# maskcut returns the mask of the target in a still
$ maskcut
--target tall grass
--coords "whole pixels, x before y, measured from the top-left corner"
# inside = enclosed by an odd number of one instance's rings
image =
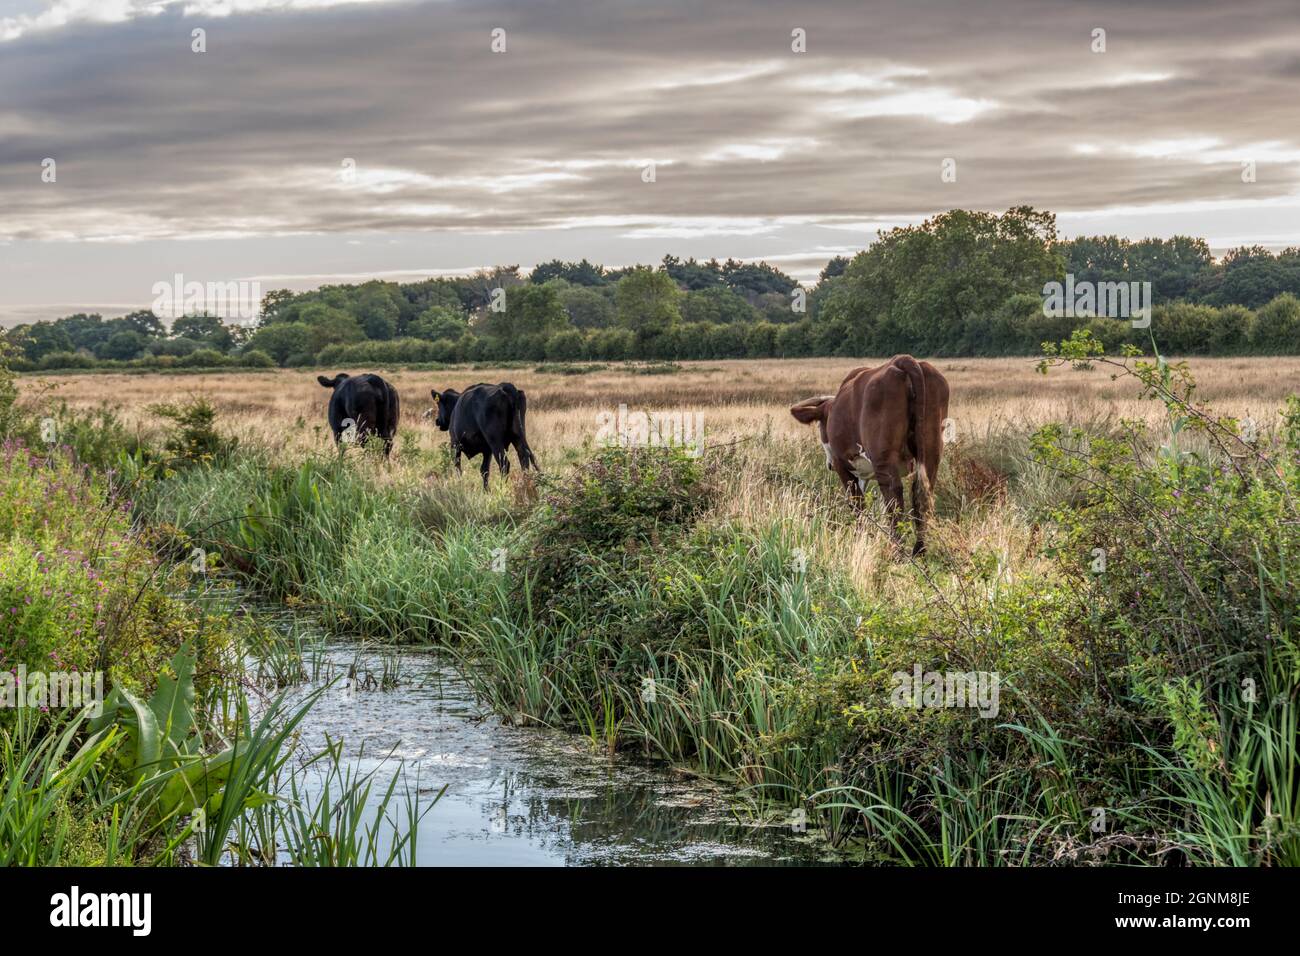
[[[137,504],[152,525],[183,530],[175,544],[199,543],[219,553],[219,561],[255,583],[262,592],[311,609],[333,630],[409,643],[448,635],[468,600],[472,603],[487,580],[494,549],[506,540],[501,523],[509,519],[504,500],[485,513],[480,501],[466,500],[462,517],[460,500],[430,493],[375,487],[355,468],[334,458],[305,462],[295,470],[272,467],[250,455],[227,469],[191,470],[156,487]]]
[[[343,754],[341,742],[330,741],[324,750],[301,763],[277,770],[274,788],[279,798],[261,803],[239,821],[236,838],[230,841],[231,858],[239,864],[281,864],[318,867],[418,865],[419,824],[446,792],[445,785],[426,801],[421,801],[419,777],[409,781],[399,767],[381,790],[375,790],[375,779],[380,767],[363,773]]]
[[[21,707],[15,725],[0,728],[0,865],[52,866],[94,860],[81,846],[68,846],[74,807],[90,805],[100,765],[116,744],[113,734],[102,735],[78,745],[85,718],[77,717],[55,732],[28,717]],[[120,829],[120,817],[112,815],[106,820],[102,814],[88,826],[84,818],[76,830],[77,838],[104,839],[106,864],[116,861],[121,843],[129,842]],[[95,829],[108,829],[108,833],[97,833]]]

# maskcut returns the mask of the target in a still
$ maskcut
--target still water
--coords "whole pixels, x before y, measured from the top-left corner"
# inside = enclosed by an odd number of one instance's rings
[[[361,680],[332,682],[302,725],[304,749],[312,751],[341,740],[346,761],[361,772],[374,772],[373,802],[396,773],[402,775],[397,790],[419,787],[422,807],[447,788],[418,826],[418,865],[704,865],[723,866],[811,864],[833,861],[827,845],[811,828],[801,833],[784,818],[763,826],[745,811],[736,794],[704,781],[629,757],[593,754],[585,739],[543,728],[512,726],[478,705],[468,684],[436,653],[412,649],[367,651],[352,643],[326,644],[313,652],[312,681],[289,692],[291,700],[354,668]],[[395,687],[366,689],[368,675],[380,675],[396,671]],[[392,825],[402,826],[406,815],[389,807]]]

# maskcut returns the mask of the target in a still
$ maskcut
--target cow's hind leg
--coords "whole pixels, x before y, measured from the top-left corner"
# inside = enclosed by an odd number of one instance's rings
[[[928,489],[922,484],[924,480],[918,468],[911,481],[911,515],[915,533],[915,543],[913,549],[913,556],[919,556],[924,554],[926,549],[925,540],[927,523]]]
[[[502,446],[501,448],[492,450],[491,455],[496,462],[499,470],[503,478],[509,475],[510,467],[510,462],[507,456],[507,446]]]
[[[489,477],[490,465],[492,460],[492,456],[485,452],[483,455],[483,462],[481,466],[481,472],[483,487],[486,492],[489,486]]]

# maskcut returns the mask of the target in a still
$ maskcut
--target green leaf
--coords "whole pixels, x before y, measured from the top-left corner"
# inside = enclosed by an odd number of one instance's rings
[[[214,756],[195,759],[170,775],[158,799],[158,813],[165,818],[176,812],[185,813],[192,812],[196,807],[205,805],[224,787],[236,765],[234,758],[235,752],[231,747]]]
[[[88,731],[93,736],[117,723],[125,728],[124,742],[119,753],[119,760],[130,770],[133,781],[138,782],[144,778],[146,769],[157,767],[161,756],[161,744],[157,722],[152,711],[132,693],[120,687],[115,687],[105,700],[101,714],[89,722]]]
[[[155,718],[160,735],[160,757],[171,760],[187,752],[186,744],[193,730],[194,724],[193,708],[195,695],[193,683],[193,674],[196,658],[196,654],[191,644],[187,641],[171,659],[171,668],[175,673],[175,677],[165,673],[160,675],[157,687],[148,704]]]

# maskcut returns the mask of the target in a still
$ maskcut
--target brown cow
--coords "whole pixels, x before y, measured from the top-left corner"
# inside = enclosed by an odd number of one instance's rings
[[[930,489],[941,460],[944,422],[948,414],[949,387],[941,373],[929,362],[919,362],[910,355],[899,355],[882,366],[855,368],[845,377],[835,395],[807,399],[791,407],[791,415],[802,424],[817,422],[828,465],[839,476],[855,505],[861,507],[867,481],[874,478],[880,487],[890,514],[892,535],[898,540],[900,515],[904,504],[903,479],[912,476],[912,516],[917,534],[913,554],[924,553],[925,520],[931,505]]]

